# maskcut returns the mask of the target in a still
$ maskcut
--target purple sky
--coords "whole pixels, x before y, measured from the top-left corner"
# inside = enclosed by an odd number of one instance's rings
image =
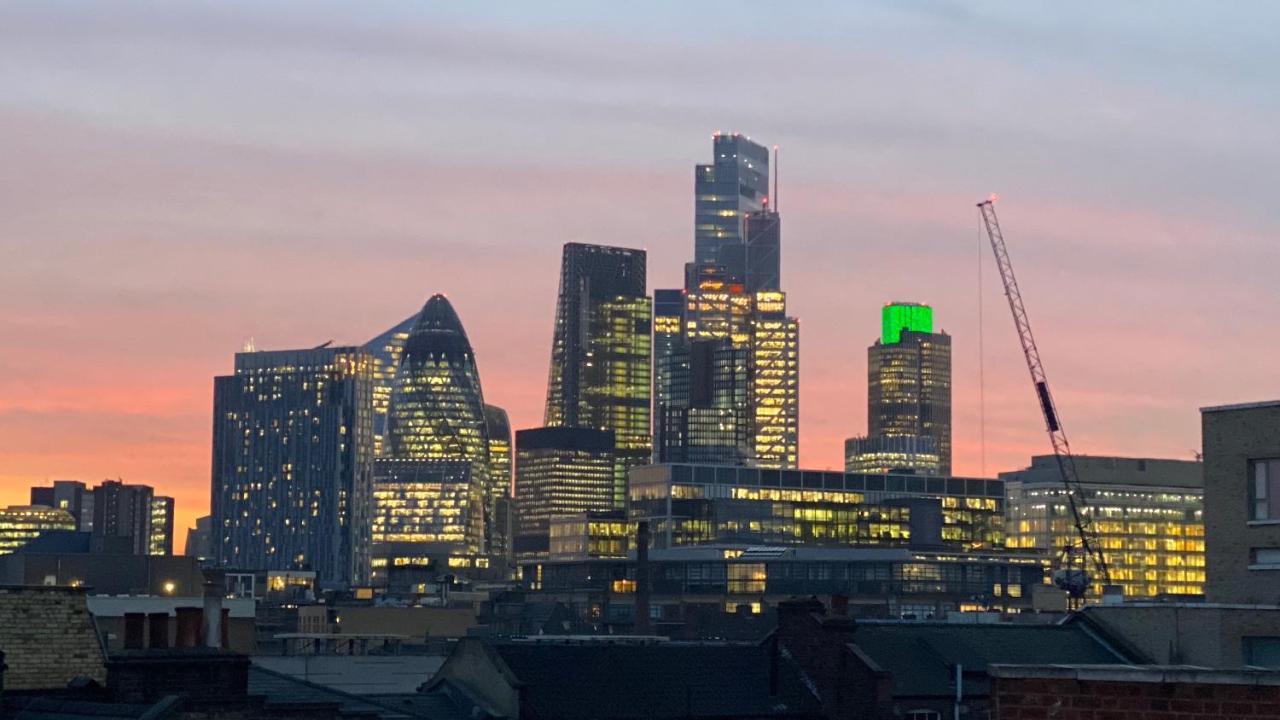
[[[507,407],[517,428],[541,422],[560,248],[568,240],[648,248],[651,287],[675,286],[692,251],[692,165],[709,160],[712,130],[737,130],[781,149],[784,286],[802,327],[802,463],[838,468],[843,437],[865,431],[865,348],[877,334],[879,305],[888,300],[928,301],[954,342],[956,470],[980,473],[978,406],[978,259],[984,272],[987,474],[1020,466],[1048,447],[973,202],[993,192],[1065,424],[1079,452],[1189,458],[1199,443],[1197,406],[1280,396],[1280,208],[1272,196],[1280,181],[1280,99],[1273,77],[1280,53],[1269,34],[1280,12],[1274,5],[952,3],[782,4],[647,3],[640,17],[608,4],[494,4],[465,8],[414,3],[78,3],[35,1],[0,4],[0,504],[24,501],[28,485],[55,478],[125,477],[176,494],[182,523],[207,509],[212,379],[250,336],[264,349],[365,340],[414,311],[435,291],[449,294],[476,348],[487,401]]]

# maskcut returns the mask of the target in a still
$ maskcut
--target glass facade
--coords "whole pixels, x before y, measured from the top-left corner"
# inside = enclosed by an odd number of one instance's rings
[[[375,456],[383,455],[388,421],[388,414],[396,373],[405,344],[418,316],[415,314],[407,318],[368,342],[362,347],[371,355],[373,366],[373,419]]]
[[[516,436],[516,470],[515,493],[517,512],[514,547],[517,557],[545,557],[549,551],[549,531],[552,518],[614,508],[614,479],[615,475],[614,440],[612,433],[588,428],[548,427],[517,431]]]
[[[932,437],[912,436],[849,437],[845,443],[845,471],[851,473],[895,473],[937,475],[941,474],[941,458],[938,452],[936,440]]]
[[[154,555],[173,555],[174,519],[175,500],[171,497],[153,496],[150,502],[150,521],[149,554]]]
[[[213,451],[212,540],[215,562],[219,566],[244,570],[312,569],[323,583],[338,586],[366,581],[368,572],[373,448],[372,417],[372,359],[361,348],[332,347],[307,350],[237,353],[234,375],[215,378]]]
[[[924,620],[956,611],[1030,611],[1036,587],[1045,584],[1047,560],[1036,555],[1007,553],[967,553],[897,549],[758,548],[738,544],[713,547],[654,550],[651,554],[651,608],[656,617],[680,617],[681,607],[693,603],[718,603],[731,613],[743,604],[756,614],[769,605],[798,596],[844,595],[853,613],[866,607],[871,615],[882,617],[887,604],[889,616]],[[527,565],[522,577],[529,588],[576,605],[591,618],[605,618],[616,608],[630,609],[635,590],[635,559],[588,558],[545,561]]]
[[[512,463],[513,457],[512,436],[508,414],[503,408],[486,404],[485,411],[490,462],[486,527],[489,553],[506,556],[509,552],[511,529]]]
[[[666,344],[655,375],[657,386],[658,462],[704,462],[765,467],[794,467],[798,464],[799,382],[799,324],[785,313],[785,294],[777,291],[746,292],[744,288],[708,274],[696,292],[686,293],[682,322],[683,336]]]
[[[483,524],[482,510],[476,501],[470,463],[455,461],[396,459],[383,458],[375,461],[374,504],[372,531],[375,558],[416,557],[429,553],[476,553],[480,549]]]
[[[744,221],[748,213],[763,210],[767,202],[769,179],[769,152],[765,147],[738,133],[715,133],[713,137],[713,163],[695,166],[694,261],[686,272],[686,290],[697,288],[698,267],[714,264],[724,269],[737,282],[742,283],[746,274],[744,244]]]
[[[469,467],[467,481],[450,488],[450,492],[466,492],[465,502],[452,498],[464,514],[456,519],[465,531],[451,540],[460,543],[465,552],[478,553],[485,547],[485,508],[490,508],[496,482],[490,479],[490,462],[486,415],[479,375],[473,351],[457,314],[445,296],[437,294],[427,300],[406,341],[394,382],[389,411],[388,434],[385,459],[404,461],[446,461],[466,463]]]
[[[652,358],[652,302],[646,294],[646,253],[642,250],[573,243],[564,245],[544,423],[548,427],[590,428],[613,433],[617,445],[612,501],[617,508],[624,502],[627,469],[650,462],[652,454],[651,406]]]
[[[1075,460],[1097,540],[1106,558],[1113,583],[1121,586],[1127,599],[1204,595],[1205,553],[1203,507],[1203,482],[1200,463],[1185,461],[1084,456]],[[1008,547],[1023,550],[1037,549],[1057,558],[1066,547],[1076,547],[1079,543],[1054,456],[1038,456],[1027,470],[1000,474],[1006,481],[1008,517]],[[1100,582],[1093,589],[1092,597],[1101,597]]]
[[[882,338],[868,349],[868,435],[868,449],[875,454],[884,453],[875,443],[882,438],[930,439],[938,457],[936,464],[930,461],[932,453],[926,452],[902,458],[916,464],[902,468],[925,474],[949,475],[951,471],[951,342],[949,334],[932,332],[932,311],[928,306],[897,303],[885,306],[882,317]],[[877,458],[860,459],[846,456],[847,467],[877,466]]]
[[[725,543],[747,543],[761,545],[942,545],[958,551],[1005,547],[1004,494],[1002,481],[966,478],[852,474],[833,472],[744,468],[724,466],[668,464],[634,469],[630,477],[629,520],[653,520],[655,547]]]
[[[12,553],[44,532],[53,531],[77,531],[76,520],[67,510],[42,506],[11,506],[0,510],[0,555]]]
[[[630,539],[635,533],[634,525],[628,523],[624,512],[615,510],[582,513],[575,515],[551,518],[549,528],[549,559],[625,558],[630,545]]]

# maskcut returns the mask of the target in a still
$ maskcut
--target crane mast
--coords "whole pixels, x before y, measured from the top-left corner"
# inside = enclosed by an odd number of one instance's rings
[[[1061,477],[1067,502],[1084,557],[1091,561],[1104,586],[1111,583],[1109,570],[1093,526],[1092,514],[1088,512],[1087,500],[1079,480],[1070,446],[1056,409],[999,223],[995,212],[994,196],[978,204],[1000,274],[1004,290],[1031,378],[1043,415]],[[1089,585],[1087,575],[1082,573],[1077,579],[1068,573],[1055,577],[1055,582],[1075,598],[1082,598]]]

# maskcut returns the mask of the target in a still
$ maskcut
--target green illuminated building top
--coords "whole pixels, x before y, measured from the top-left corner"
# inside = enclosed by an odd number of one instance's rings
[[[912,303],[891,303],[884,306],[882,312],[882,335],[881,342],[885,345],[899,343],[902,330],[925,333],[933,333],[932,308],[927,305]]]

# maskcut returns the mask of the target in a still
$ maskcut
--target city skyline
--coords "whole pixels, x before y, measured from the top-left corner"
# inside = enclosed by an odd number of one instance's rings
[[[385,50],[330,82],[266,73],[248,87],[284,98],[225,103],[261,60],[254,31],[295,18],[283,8],[236,20],[215,10],[174,10],[156,18],[125,4],[112,11],[222,50],[247,72],[208,68],[194,102],[228,106],[178,119],[157,110],[187,86],[162,65],[192,62],[184,51],[144,72],[139,58],[103,41],[85,41],[73,57],[102,61],[70,75],[59,73],[56,9],[6,8],[0,15],[15,94],[0,107],[1,147],[16,169],[0,224],[0,246],[17,261],[0,270],[5,374],[0,383],[0,505],[21,504],[29,486],[52,480],[119,477],[177,497],[178,535],[208,508],[210,377],[231,372],[227,358],[251,337],[266,350],[364,342],[414,310],[427,294],[445,292],[467,318],[488,400],[509,410],[514,431],[541,425],[558,261],[564,241],[594,242],[648,249],[651,290],[679,286],[691,239],[690,166],[704,160],[709,133],[738,130],[780,147],[789,312],[804,319],[801,467],[842,467],[842,438],[865,432],[865,350],[881,303],[908,296],[937,307],[953,340],[955,470],[971,476],[983,471],[977,419],[977,267],[985,273],[986,476],[1024,466],[1048,448],[972,204],[994,189],[1006,197],[1000,211],[1076,452],[1187,458],[1199,445],[1195,407],[1276,394],[1273,340],[1256,333],[1280,319],[1267,294],[1277,219],[1259,192],[1274,181],[1273,105],[1247,92],[1257,80],[1247,71],[1230,86],[1207,89],[1223,68],[1267,67],[1274,54],[1243,28],[1221,63],[1173,84],[1187,27],[1136,28],[1122,8],[1102,19],[1102,29],[1155,50],[1147,60],[1113,48],[1077,66],[1067,60],[1085,29],[1044,11],[1001,12],[1001,21],[1046,38],[1037,68],[1019,68],[996,49],[971,45],[994,13],[874,9],[856,22],[832,6],[829,28],[853,29],[865,48],[845,51],[831,37],[815,41],[814,56],[858,102],[822,97],[808,60],[760,69],[760,92],[710,88],[701,81],[724,66],[708,58],[776,28],[702,26],[713,48],[673,30],[624,63],[595,41],[552,47],[557,36],[535,38],[565,13],[549,13],[529,32],[484,16],[442,14],[438,28],[411,14]],[[471,79],[492,79],[534,59],[524,73],[556,89],[544,75],[566,69],[581,90],[536,100],[502,83],[429,96],[406,75],[461,66]],[[345,32],[356,43],[401,13],[380,5],[363,26],[344,30],[332,11],[320,12],[282,38],[291,51],[335,64],[343,57],[314,43],[319,32]],[[873,30],[898,23],[955,60],[948,69],[922,68],[912,54],[874,42]],[[451,29],[471,32],[488,48],[515,37],[511,50],[484,61],[453,42],[424,55],[417,40]],[[340,109],[300,132],[287,105],[312,93]],[[903,77],[917,70],[941,90],[919,102],[864,72]],[[558,103],[579,114],[572,135],[542,120],[524,128],[527,107]],[[287,258],[305,275],[355,273],[337,285],[279,280],[268,270]],[[664,54],[693,50],[709,67],[682,82]],[[601,10],[581,18],[608,40],[626,43],[616,18]],[[608,84],[651,89],[656,102],[620,101]],[[1052,98],[1030,86],[1039,72],[1075,90]],[[372,99],[347,85],[383,73],[391,80]],[[462,114],[426,112],[441,96],[456,100]],[[1206,372],[1224,352],[1236,359],[1231,373]],[[785,24],[775,29],[780,48],[796,41]],[[130,86],[109,73],[123,67],[134,74]],[[484,118],[473,129],[458,126],[461,116]],[[1074,91],[1095,101],[1071,109]],[[127,90],[131,103],[116,104],[109,95]],[[1122,362],[1096,363],[1100,351]]]

